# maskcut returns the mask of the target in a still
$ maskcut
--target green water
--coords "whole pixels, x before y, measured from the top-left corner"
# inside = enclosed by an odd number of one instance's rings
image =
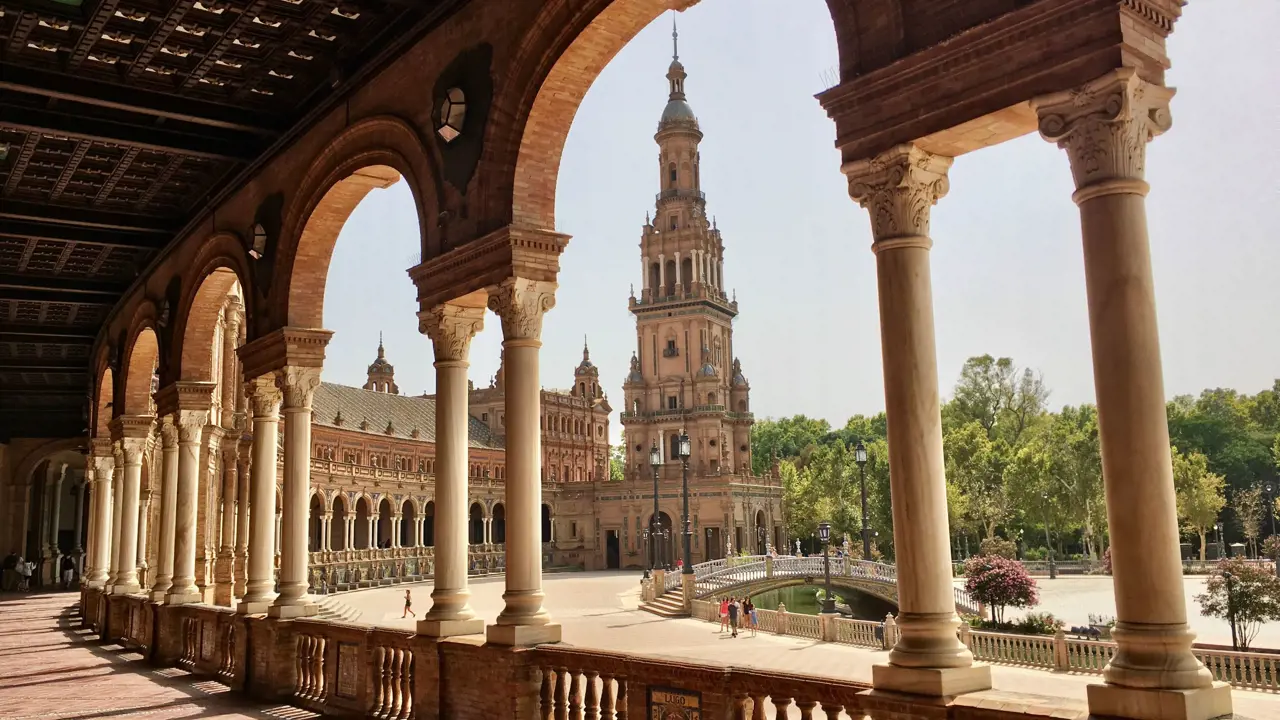
[[[819,587],[802,585],[789,587],[753,595],[752,600],[759,609],[776,610],[780,603],[785,604],[787,612],[814,615],[819,614],[821,604],[817,597]],[[837,592],[836,597],[838,605],[847,606],[855,619],[881,621],[889,611],[896,614],[898,609],[880,599],[858,592],[853,592],[843,595]]]

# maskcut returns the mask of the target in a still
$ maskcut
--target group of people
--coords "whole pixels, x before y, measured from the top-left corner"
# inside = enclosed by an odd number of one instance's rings
[[[736,638],[740,627],[744,626],[750,630],[752,637],[756,635],[758,628],[758,613],[749,596],[745,596],[741,598],[727,597],[721,598],[719,611],[720,617],[720,627],[719,632],[723,633],[728,628],[731,632],[731,636]]]
[[[17,551],[13,549],[4,559],[0,566],[0,590],[9,592],[14,591],[27,591],[31,589],[30,581],[35,569],[35,564],[24,559]]]

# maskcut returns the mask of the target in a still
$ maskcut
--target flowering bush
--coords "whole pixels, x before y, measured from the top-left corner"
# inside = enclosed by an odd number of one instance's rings
[[[1036,606],[1039,601],[1036,583],[1018,561],[995,555],[982,555],[969,558],[965,564],[965,590],[970,596],[991,608],[993,621],[999,623],[1004,622],[1004,610],[1006,606],[1021,608]]]
[[[1006,558],[1012,560],[1016,559],[1016,546],[1013,541],[997,537],[993,537],[982,540],[980,546],[980,554],[987,556],[997,556]]]
[[[1102,564],[1103,572],[1108,575],[1113,574],[1112,563],[1111,549],[1109,546],[1104,552],[1102,559]]]

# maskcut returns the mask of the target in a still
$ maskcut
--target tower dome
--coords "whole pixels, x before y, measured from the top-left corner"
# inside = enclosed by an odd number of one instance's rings
[[[380,332],[379,343],[376,360],[367,367],[367,381],[362,389],[393,394],[399,394],[399,390],[394,381],[394,367],[386,360],[382,337]]]
[[[659,132],[668,128],[683,127],[698,130],[698,123],[695,115],[691,107],[686,100],[684,89],[684,82],[687,77],[684,67],[678,58],[678,34],[673,17],[673,59],[670,65],[666,76],[669,81],[670,91],[669,100],[663,111],[659,124]]]

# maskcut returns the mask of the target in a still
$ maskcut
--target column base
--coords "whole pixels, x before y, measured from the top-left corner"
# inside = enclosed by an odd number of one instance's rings
[[[169,593],[164,598],[164,605],[176,605],[199,604],[203,602],[203,595],[197,592],[189,592],[187,593]]]
[[[984,664],[974,664],[968,667],[946,668],[913,668],[884,664],[873,665],[873,689],[910,694],[943,697],[990,689],[992,685],[990,666]]]
[[[260,601],[242,600],[236,607],[236,613],[249,615],[256,614],[267,614],[269,610],[273,605],[275,599],[269,599]]]
[[[440,638],[468,635],[484,634],[486,632],[483,618],[473,618],[466,620],[441,620],[423,619],[418,621],[416,625],[416,633],[427,637]]]
[[[1134,720],[1206,720],[1232,715],[1233,709],[1230,684],[1223,682],[1214,682],[1211,686],[1186,690],[1129,688],[1115,685],[1095,684],[1087,686],[1088,707],[1092,716],[1123,718]]]
[[[552,643],[557,643],[561,641],[561,625],[554,623],[539,625],[490,625],[485,629],[486,641],[490,644],[521,647]]]
[[[142,592],[141,586],[136,583],[131,584],[121,585],[115,585],[111,590],[111,594],[116,595],[134,595]]]
[[[276,604],[272,604],[267,611],[269,617],[281,619],[289,619],[315,616],[319,614],[319,604],[307,603],[284,605]]]
[[[167,590],[150,591],[149,596],[152,602],[163,603],[166,601],[168,594]]]

